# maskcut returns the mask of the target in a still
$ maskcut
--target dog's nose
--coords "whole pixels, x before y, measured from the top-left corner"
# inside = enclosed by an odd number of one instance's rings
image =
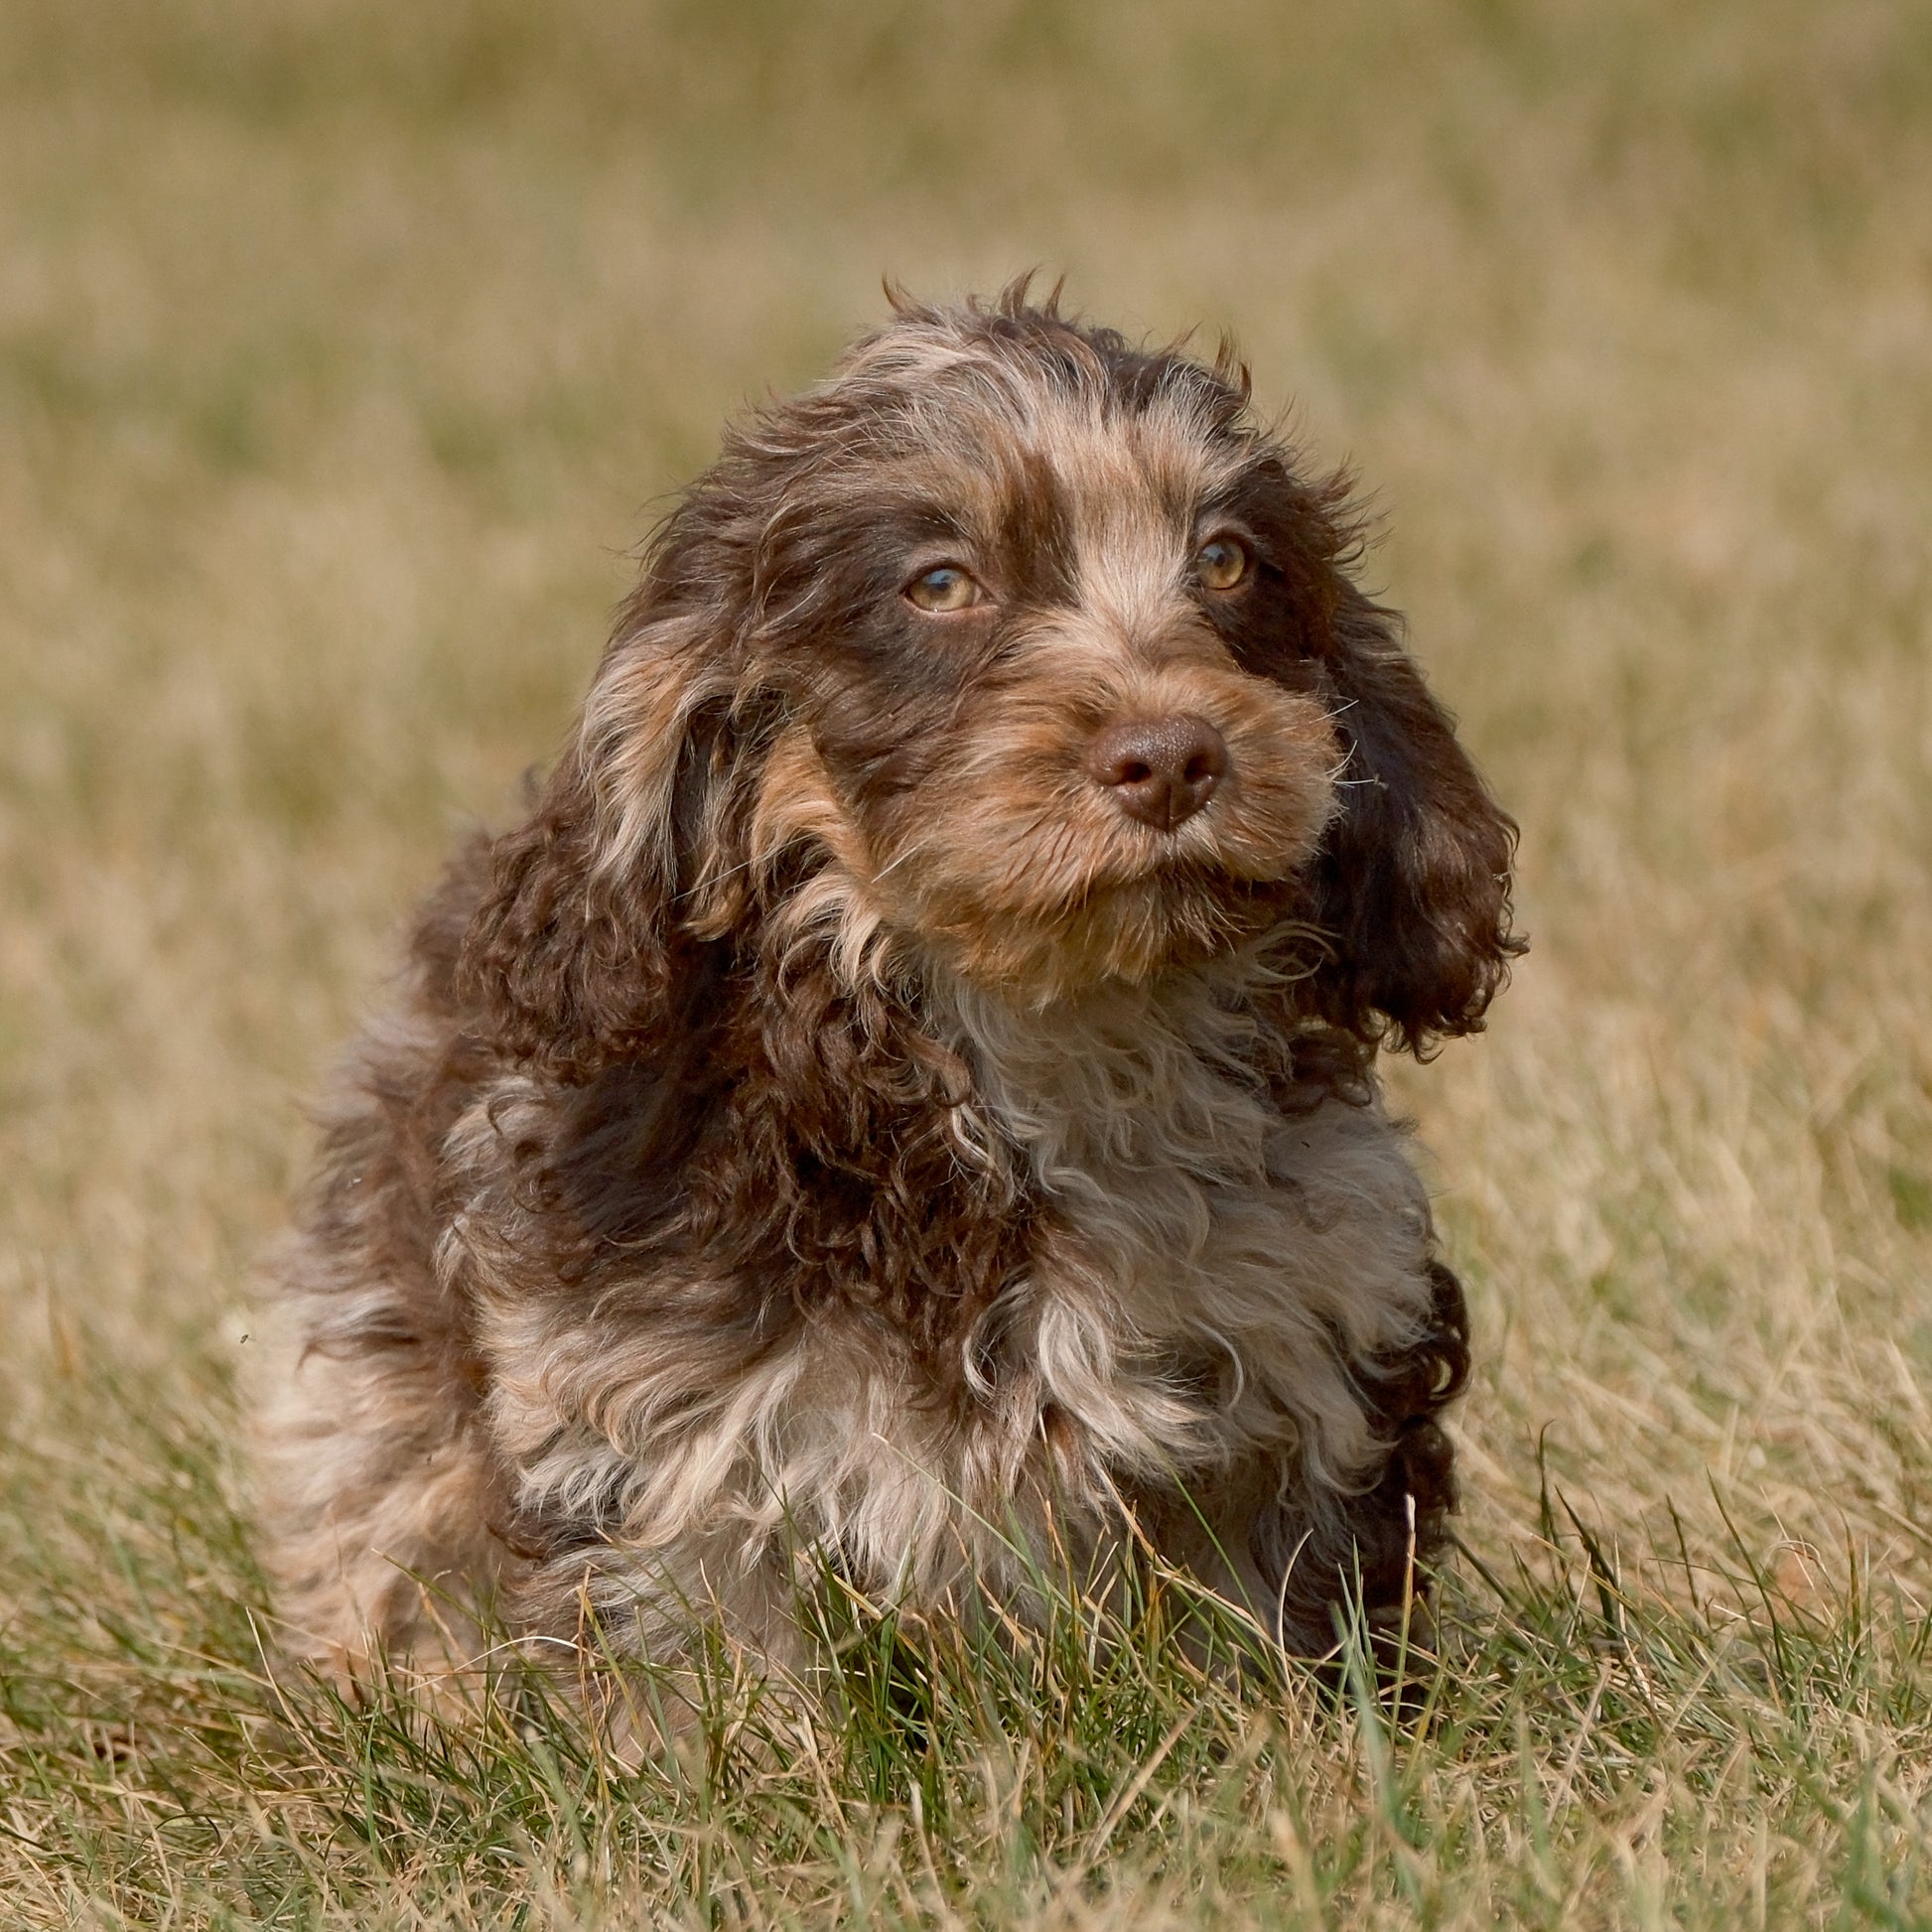
[[[1095,738],[1088,756],[1088,771],[1098,784],[1111,789],[1121,809],[1130,816],[1157,829],[1170,832],[1201,810],[1231,767],[1228,747],[1219,732],[1198,716],[1178,715],[1109,727]]]

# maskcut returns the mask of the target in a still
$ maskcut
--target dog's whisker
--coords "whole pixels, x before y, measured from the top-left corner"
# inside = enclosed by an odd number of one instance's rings
[[[916,842],[910,845],[896,858],[874,875],[875,883],[882,882],[901,867],[921,855],[925,848],[922,842]]]

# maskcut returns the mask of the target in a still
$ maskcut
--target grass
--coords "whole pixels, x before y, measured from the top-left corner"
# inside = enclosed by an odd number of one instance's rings
[[[1932,25],[1906,2],[1262,4],[696,5],[15,0],[0,25],[0,1919],[24,1926],[790,1925],[1932,1926]],[[264,1667],[231,1389],[248,1328],[248,1272],[305,1158],[299,1098],[379,982],[388,932],[460,824],[508,811],[519,771],[559,742],[651,506],[702,463],[739,398],[810,378],[896,274],[922,291],[989,285],[1034,260],[1066,272],[1079,305],[1137,331],[1228,324],[1320,452],[1356,458],[1389,523],[1372,567],[1524,832],[1522,906],[1537,943],[1485,1035],[1394,1080],[1432,1150],[1444,1229],[1472,1292],[1479,1373],[1458,1418],[1468,1498],[1435,1659],[1400,1705],[1361,1663],[1339,1680],[1200,1669],[1172,1626],[1210,1613],[1162,1582],[1129,1628],[1072,1599],[1041,1638],[1004,1647],[852,1619],[836,1671],[800,1707],[759,1695],[720,1657],[712,1722],[688,1757],[624,1771],[526,1686],[495,1711],[436,1721],[393,1699],[353,1712]]]

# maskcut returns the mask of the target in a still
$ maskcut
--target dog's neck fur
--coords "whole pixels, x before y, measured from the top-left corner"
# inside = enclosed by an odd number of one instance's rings
[[[1402,1348],[1427,1311],[1419,1283],[1429,1235],[1422,1189],[1374,1096],[1321,1099],[1300,1115],[1283,1113],[1261,1071],[1263,1024],[1248,999],[1256,971],[1252,958],[1231,958],[1036,1010],[952,981],[932,989],[933,1023],[974,1070],[975,1099],[959,1112],[966,1136],[997,1135],[1021,1154],[1048,1210],[1035,1268],[995,1312],[1013,1354],[1040,1376],[1042,1401],[1074,1414],[1114,1458],[1145,1467],[1290,1448],[1334,1480],[1370,1454],[1347,1366]],[[1217,1393],[1201,1401],[1203,1375]]]
[[[955,1115],[963,1138],[1000,1142],[1012,1150],[1064,1228],[1078,1241],[1095,1276],[1110,1279],[1123,1315],[1150,1340],[1187,1326],[1176,1293],[1214,1238],[1213,1196],[1265,1187],[1269,1114],[1253,1069],[1256,1023],[1239,1003],[1233,974],[1195,971],[1143,985],[1105,985],[1078,999],[1034,1009],[954,980],[934,988],[930,1011],[934,1029],[973,1069],[974,1095]]]

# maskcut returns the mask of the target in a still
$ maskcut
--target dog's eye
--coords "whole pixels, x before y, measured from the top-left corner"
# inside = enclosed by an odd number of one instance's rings
[[[1193,560],[1194,574],[1206,588],[1216,591],[1232,590],[1248,576],[1251,560],[1247,548],[1233,537],[1220,536],[1209,540],[1198,549]]]
[[[933,613],[949,613],[968,609],[982,602],[984,595],[978,582],[963,569],[952,565],[942,565],[927,570],[907,585],[903,594],[916,608]]]

